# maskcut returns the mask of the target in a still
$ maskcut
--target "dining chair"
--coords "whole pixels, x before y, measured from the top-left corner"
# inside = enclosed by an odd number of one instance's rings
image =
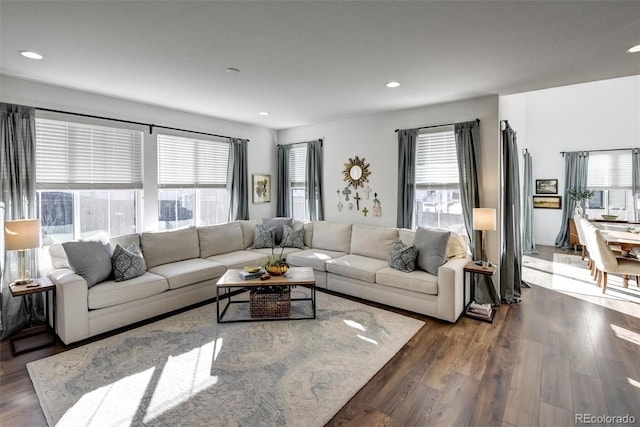
[[[596,267],[597,286],[602,286],[602,292],[605,293],[607,285],[609,273],[636,277],[636,282],[640,288],[639,278],[640,274],[640,263],[635,259],[617,257],[606,241],[603,237],[601,231],[591,225],[585,229],[586,235],[589,246],[589,253]],[[627,279],[625,276],[625,284]]]
[[[581,252],[581,259],[584,260],[588,252],[586,236],[584,233],[584,226],[582,222],[584,219],[583,217],[578,215],[574,215],[574,222],[578,236],[579,243],[582,247]],[[591,261],[588,262],[591,264]]]

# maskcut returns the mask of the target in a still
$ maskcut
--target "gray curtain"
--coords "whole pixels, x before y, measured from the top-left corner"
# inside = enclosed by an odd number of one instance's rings
[[[307,143],[307,149],[305,191],[307,195],[307,206],[309,214],[310,221],[320,221],[324,220],[323,198],[322,185],[323,154],[322,149],[322,140],[315,140]]]
[[[398,181],[397,204],[397,226],[400,228],[406,228],[411,229],[413,226],[413,217],[415,201],[415,162],[417,142],[418,129],[406,129],[398,131]]]
[[[476,151],[480,146],[479,120],[459,123],[454,125],[458,163],[461,198],[463,215],[467,234],[470,238],[470,245],[473,258],[477,260],[481,258],[481,231],[473,231],[473,208],[479,207],[479,196],[478,177],[480,170],[476,162],[477,156]],[[494,287],[491,277],[484,275],[478,275],[476,286],[476,301],[483,303],[499,304],[500,300]]]
[[[640,221],[640,206],[637,205],[640,203],[640,149],[636,148],[632,152],[632,189],[634,204],[634,221]]]
[[[229,221],[242,220],[249,220],[248,203],[248,178],[247,155],[247,140],[235,138],[230,138],[230,144],[228,168],[226,188],[229,196]]]
[[[5,206],[5,220],[13,220],[27,218],[36,218],[35,143],[35,108],[0,103],[0,188],[3,202]],[[18,331],[30,322],[43,322],[45,317],[42,294],[13,298],[8,287],[15,278],[10,272],[10,265],[16,266],[16,253],[3,251],[4,261],[2,265],[5,270],[1,272],[2,280],[0,288],[0,304],[1,308],[0,319],[1,338],[5,338]],[[37,250],[31,250],[30,257],[31,277],[39,277],[37,258]],[[0,232],[4,233],[4,227]]]
[[[526,149],[523,154],[523,161],[524,167],[522,203],[523,213],[522,217],[523,231],[522,247],[524,254],[538,254],[535,244],[533,218],[533,189],[532,166],[532,158],[529,152]]]
[[[276,213],[277,217],[291,217],[292,211],[290,191],[291,187],[289,167],[289,156],[291,148],[291,145],[278,145],[277,154],[277,190]]]
[[[509,304],[521,302],[521,292],[522,280],[521,276],[522,264],[520,196],[519,169],[517,141],[516,134],[506,121],[506,126],[502,133],[502,186],[503,190],[502,207],[502,246],[500,264],[500,284],[501,302]]]
[[[569,241],[569,219],[573,216],[573,212],[575,207],[575,201],[570,198],[566,192],[570,189],[575,189],[583,191],[587,189],[587,181],[589,152],[568,152],[564,154],[565,158],[565,183],[564,198],[561,227],[560,231],[555,240],[555,247],[571,248]]]

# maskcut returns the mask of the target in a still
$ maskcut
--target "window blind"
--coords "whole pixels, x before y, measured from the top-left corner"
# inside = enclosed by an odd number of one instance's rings
[[[48,119],[36,118],[36,177],[37,187],[41,189],[93,189],[142,188],[142,132],[128,129],[105,127]]]
[[[304,187],[306,180],[306,162],[307,144],[300,144],[291,148],[289,155],[289,167],[291,186],[296,187]]]
[[[158,183],[160,188],[206,188],[217,187],[222,188],[226,187],[229,152],[229,143],[220,141],[196,139],[164,134],[158,134]]]
[[[421,187],[436,186],[441,188],[451,184],[458,184],[459,180],[455,136],[452,127],[428,129],[418,135],[416,151],[416,185]]]
[[[589,153],[587,187],[592,188],[623,189],[631,189],[632,185],[632,153],[630,149],[629,151],[611,151],[593,152]]]

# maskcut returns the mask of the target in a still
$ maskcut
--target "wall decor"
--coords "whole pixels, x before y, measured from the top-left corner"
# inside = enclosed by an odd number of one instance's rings
[[[263,174],[252,174],[252,201],[254,204],[263,203],[267,203],[271,201],[271,175]]]
[[[337,205],[339,212],[342,212],[342,209],[344,206],[342,202],[343,201],[339,201]]]
[[[366,208],[368,207],[364,207],[362,211],[364,216],[367,217],[367,213],[370,211]]]
[[[377,198],[379,193],[375,192],[374,195],[372,213],[373,216],[380,217],[382,214],[381,203],[379,199]]]
[[[349,194],[351,194],[351,191],[348,187],[344,187],[344,190],[342,191],[342,195],[343,193],[345,197],[345,201],[349,201]]]
[[[367,200],[371,199],[370,198],[370,194],[372,190],[371,189],[369,186],[365,186],[367,187],[364,187],[363,192],[365,195]]]
[[[554,209],[562,209],[562,196],[542,196],[534,195],[533,198],[533,208]]]
[[[355,194],[354,200],[356,201],[356,206],[357,210],[360,210],[359,202],[361,199],[357,191]]]
[[[558,179],[536,179],[536,194],[558,194]]]
[[[368,181],[368,177],[371,173],[368,168],[369,168],[369,164],[365,162],[364,158],[360,159],[357,155],[355,158],[349,158],[347,163],[344,164],[345,168],[343,171],[344,179],[351,186],[356,190],[359,186],[364,188],[364,183]]]

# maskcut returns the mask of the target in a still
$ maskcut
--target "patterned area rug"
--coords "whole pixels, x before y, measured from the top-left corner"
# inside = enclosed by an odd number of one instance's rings
[[[161,426],[323,426],[380,369],[393,357],[424,323],[418,320],[319,292],[317,320],[217,324],[215,304],[207,305],[68,351],[30,363],[27,367],[48,423],[60,426],[121,426],[138,425]]]

